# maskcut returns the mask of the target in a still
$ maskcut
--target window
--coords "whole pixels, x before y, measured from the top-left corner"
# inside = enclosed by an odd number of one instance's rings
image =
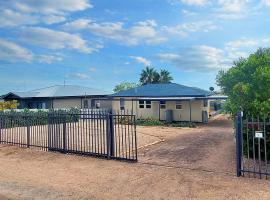
[[[160,101],[160,109],[166,109],[166,101]]]
[[[208,107],[208,102],[209,101],[205,100],[203,102],[204,107]]]
[[[99,109],[100,107],[100,102],[97,102],[96,105],[96,109]]]
[[[125,110],[125,102],[124,98],[120,98],[120,110]]]
[[[182,103],[180,101],[176,101],[176,109],[182,109]]]
[[[86,98],[83,102],[83,108],[88,108],[88,100]]]
[[[151,108],[151,101],[145,101],[146,103],[146,108],[149,108],[147,109]]]
[[[91,108],[95,108],[96,106],[95,99],[91,99]]]
[[[139,101],[139,108],[144,108],[144,101],[140,100]]]

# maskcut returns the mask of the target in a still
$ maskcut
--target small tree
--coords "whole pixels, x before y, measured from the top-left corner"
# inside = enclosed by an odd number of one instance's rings
[[[209,89],[213,94],[214,90],[214,87],[210,87]]]
[[[220,71],[217,76],[217,85],[219,85],[225,95],[228,95],[227,107],[235,114],[239,108],[251,114],[256,114],[267,115],[270,111],[270,49],[268,48],[266,49],[258,49],[255,53],[250,55],[247,59],[240,58],[238,61],[234,62],[234,66],[227,71]]]
[[[14,100],[10,101],[0,102],[0,110],[12,109],[16,109],[18,105],[18,104],[16,100]]]
[[[123,82],[115,86],[114,90],[112,91],[117,92],[118,92],[129,89],[134,88],[138,86],[138,84],[129,82]]]

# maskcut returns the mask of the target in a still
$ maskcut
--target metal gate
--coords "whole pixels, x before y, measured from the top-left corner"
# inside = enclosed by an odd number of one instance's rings
[[[99,110],[88,110],[87,112],[75,113],[53,112],[40,116],[38,113],[34,114],[24,114],[18,113],[4,114],[0,114],[0,143],[16,145],[22,146],[30,148],[31,147],[39,148],[43,150],[56,151],[63,153],[70,153],[102,157],[112,159],[116,159],[132,161],[137,161],[137,140],[135,120],[135,116],[130,114],[114,114],[110,112]]]
[[[237,176],[244,176],[258,178],[263,178],[268,179],[270,175],[270,172],[268,160],[270,159],[270,118],[243,114],[242,112],[239,112],[236,117],[236,146],[237,168]]]

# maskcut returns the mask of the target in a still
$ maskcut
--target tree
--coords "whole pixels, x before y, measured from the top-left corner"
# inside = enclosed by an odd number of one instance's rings
[[[165,70],[161,70],[159,74],[155,69],[150,67],[146,67],[146,68],[142,70],[141,76],[140,79],[140,83],[143,85],[153,83],[169,83],[173,80],[172,76],[171,76],[169,71]]]
[[[7,109],[16,109],[18,105],[17,101],[15,100],[10,101],[0,102],[0,111]]]
[[[112,91],[117,92],[129,89],[134,88],[138,86],[138,84],[129,82],[123,82],[115,86],[114,90]]]
[[[140,83],[143,85],[151,83],[157,83],[159,80],[159,75],[158,73],[155,69],[150,67],[146,67],[146,68],[142,70],[140,78]]]
[[[227,108],[234,114],[240,109],[251,114],[256,114],[267,115],[270,111],[270,48],[264,48],[266,49],[259,48],[255,53],[250,55],[247,59],[240,58],[239,60],[235,61],[233,67],[226,71],[220,71],[217,76],[217,83],[221,88],[224,94],[228,95]]]
[[[169,71],[165,70],[161,70],[160,73],[159,83],[169,83],[173,80],[172,76],[171,76]]]

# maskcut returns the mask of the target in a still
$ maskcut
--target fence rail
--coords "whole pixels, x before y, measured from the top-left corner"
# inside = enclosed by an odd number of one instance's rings
[[[38,148],[47,151],[56,151],[64,153],[70,153],[79,154],[102,157],[112,159],[117,159],[133,161],[137,161],[137,140],[135,120],[135,116],[130,114],[114,114],[110,112],[102,110],[88,110],[83,112],[77,113],[51,112],[39,114],[39,113],[32,114],[18,113],[6,113],[0,114],[0,143],[16,145],[23,147],[34,148]]]

